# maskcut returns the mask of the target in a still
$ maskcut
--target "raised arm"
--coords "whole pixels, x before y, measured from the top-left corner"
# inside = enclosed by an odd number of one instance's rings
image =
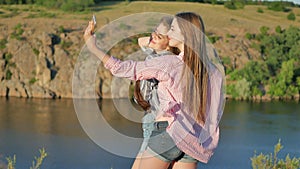
[[[109,60],[111,56],[108,55],[99,48],[97,47],[96,43],[96,39],[93,31],[94,29],[94,22],[92,21],[90,21],[86,29],[85,30],[84,35],[84,39],[87,46],[90,51],[95,55],[105,64]]]
[[[160,57],[145,61],[136,61],[130,60],[122,61],[109,55],[108,55],[99,48],[96,44],[96,39],[93,33],[93,26],[94,26],[92,21],[90,21],[84,33],[84,39],[89,50],[102,61],[106,69],[110,70],[110,71],[114,76],[126,78],[133,80],[142,80],[154,78],[160,81],[165,81],[170,79],[170,75],[169,75],[167,70],[169,66],[168,65],[169,58],[162,60],[160,59],[164,57]]]

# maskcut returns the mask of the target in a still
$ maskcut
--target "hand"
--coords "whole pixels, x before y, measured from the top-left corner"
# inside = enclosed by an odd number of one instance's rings
[[[150,37],[141,37],[138,39],[138,43],[140,47],[144,47],[149,45],[150,41]]]
[[[89,50],[96,56],[105,64],[110,57],[109,55],[108,55],[99,48],[97,47],[96,42],[96,38],[94,32],[95,23],[93,21],[89,21],[89,23],[86,29],[85,30],[84,35],[84,39]]]
[[[91,50],[95,49],[96,47],[96,40],[94,32],[94,23],[93,21],[89,21],[89,23],[86,29],[85,30],[84,35],[84,39],[88,48]]]

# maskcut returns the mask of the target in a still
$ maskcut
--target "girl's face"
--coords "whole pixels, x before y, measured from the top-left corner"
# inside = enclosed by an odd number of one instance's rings
[[[155,30],[151,35],[151,39],[149,43],[149,47],[157,51],[166,50],[168,48],[169,44],[169,40],[167,35],[166,35],[168,31],[167,26],[166,28],[163,24],[159,24],[157,28]]]
[[[178,23],[176,18],[174,18],[172,24],[171,23],[171,28],[167,34],[169,38],[169,46],[174,47],[176,47],[180,49],[183,44],[184,40],[184,38],[178,25]]]

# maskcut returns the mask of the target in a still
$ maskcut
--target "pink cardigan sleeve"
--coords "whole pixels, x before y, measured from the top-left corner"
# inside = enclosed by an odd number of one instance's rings
[[[142,61],[136,61],[130,60],[122,61],[114,57],[112,57],[108,60],[104,66],[115,76],[120,77],[127,78],[133,80],[141,80],[154,78],[160,81],[166,81],[170,79],[171,78],[169,73],[168,72],[169,66],[165,56],[164,56]],[[166,56],[169,57],[171,56]]]

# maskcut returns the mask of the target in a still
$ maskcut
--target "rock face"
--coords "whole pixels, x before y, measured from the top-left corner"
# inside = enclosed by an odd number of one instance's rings
[[[41,22],[29,20],[20,23],[17,29],[17,23],[13,24],[8,20],[1,22],[0,27],[0,88],[0,96],[10,96],[30,98],[34,97],[43,98],[70,98],[74,97],[97,98],[128,97],[132,83],[131,81],[114,77],[103,66],[95,56],[89,55],[85,57],[79,58],[79,56],[84,55],[86,51],[83,51],[84,43],[82,36],[83,27],[79,28],[73,28],[81,24],[86,24],[85,22],[81,23],[69,23],[69,25],[64,23],[55,23],[58,21]],[[250,59],[248,57],[256,57],[259,55],[255,51],[251,51],[250,44],[242,38],[229,39],[228,42],[224,42],[225,35],[217,35],[222,38],[214,44],[222,56],[230,57],[233,66],[238,68]],[[111,55],[120,57],[122,59],[136,59],[141,60],[145,57],[142,53],[136,52],[139,48],[136,43],[130,41],[123,44],[116,44],[110,51]],[[62,24],[65,30],[60,29]],[[110,38],[106,35],[103,35],[104,38]],[[22,32],[20,35],[15,32]]]
[[[24,23],[18,28],[23,30],[23,33],[19,35],[14,35],[14,28],[9,28],[10,25],[0,24],[0,30],[6,30],[1,32],[0,40],[5,42],[0,51],[0,96],[11,97],[9,96],[31,98],[71,98],[75,97],[94,98],[128,97],[129,89],[131,82],[127,80],[115,78],[100,63],[96,57],[89,55],[87,59],[80,60],[84,47],[84,43],[82,37],[82,29],[67,29],[63,32],[59,32],[59,26],[52,23],[48,25],[42,30],[36,29],[37,25],[30,27],[28,23]],[[129,43],[125,49],[124,46],[117,47],[112,50],[112,54],[122,58],[128,54],[138,50],[137,44]],[[80,85],[75,84],[80,81]],[[10,26],[14,27],[18,24]],[[134,59],[138,59],[136,55]]]
[[[55,27],[47,31],[36,31],[35,28],[30,28],[24,24],[21,28],[24,32],[17,37],[13,36],[13,33],[8,32],[2,36],[6,42],[4,47],[2,47],[0,54],[1,55],[0,60],[0,95],[8,97],[11,96],[32,98],[30,97],[47,98],[72,98],[72,78],[74,66],[77,57],[76,55],[79,51],[83,42],[79,40],[82,35],[81,31],[71,31],[68,33],[64,33],[65,36],[59,36]]]

